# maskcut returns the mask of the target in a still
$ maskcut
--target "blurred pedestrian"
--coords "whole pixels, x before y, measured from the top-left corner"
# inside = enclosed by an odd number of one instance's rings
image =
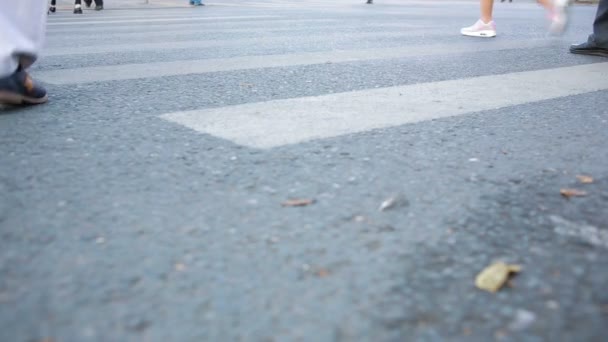
[[[81,5],[81,0],[75,0],[75,3],[73,13],[76,14],[81,14],[83,13]],[[51,13],[55,13],[56,11],[56,0],[51,0],[48,12]]]
[[[202,3],[202,0],[189,0],[190,5],[195,6],[204,6],[204,3]]]
[[[474,25],[467,27],[461,29],[461,34],[468,36],[489,38],[490,37],[496,37],[496,27],[492,16],[494,0],[480,0],[481,17]],[[549,15],[550,21],[550,32],[554,34],[559,34],[563,32],[567,23],[567,12],[568,0],[539,0],[537,1],[545,8]]]
[[[608,0],[600,0],[597,11],[595,20],[593,24],[593,33],[588,38],[586,42],[577,45],[573,45],[569,48],[571,53],[608,57]]]
[[[39,104],[47,101],[46,90],[31,79],[25,70],[35,62],[42,48],[45,33],[46,21],[46,0],[1,0],[0,5],[0,104],[22,105],[27,104]]]
[[[93,8],[97,11],[103,10],[103,0],[94,0],[95,4],[95,8]],[[93,0],[85,0],[85,4],[87,8],[90,8],[92,5]]]

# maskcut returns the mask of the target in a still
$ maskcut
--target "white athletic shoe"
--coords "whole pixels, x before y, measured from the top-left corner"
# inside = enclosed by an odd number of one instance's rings
[[[461,34],[467,36],[480,37],[487,38],[496,37],[496,26],[493,20],[488,23],[484,23],[480,18],[473,26],[467,27],[461,29]]]

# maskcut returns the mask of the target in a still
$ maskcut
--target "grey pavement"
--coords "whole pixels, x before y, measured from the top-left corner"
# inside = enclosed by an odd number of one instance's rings
[[[226,0],[198,8],[174,5],[141,11],[143,5],[106,1],[106,11],[72,15],[67,4],[49,18],[48,42],[44,57],[30,71],[48,87],[51,102],[34,108],[0,108],[0,342],[35,341],[605,341],[608,329],[608,59],[567,54],[568,45],[587,38],[596,7],[574,6],[570,28],[563,37],[547,37],[543,11],[531,2],[496,3],[499,37],[487,41],[459,36],[459,29],[476,21],[476,1],[358,1]],[[495,259],[522,265],[523,271],[496,295],[475,288],[475,275]],[[584,190],[587,196],[567,199],[559,194],[564,187]],[[314,203],[301,207],[281,206],[288,199],[314,199]],[[395,196],[395,205],[381,212],[381,203]],[[576,175],[593,176],[592,184],[582,184]]]

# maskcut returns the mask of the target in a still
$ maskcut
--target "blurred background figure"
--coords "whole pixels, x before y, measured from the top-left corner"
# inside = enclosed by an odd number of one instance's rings
[[[367,2],[365,3],[369,4],[373,4],[373,0],[367,0]]]
[[[74,10],[73,13],[76,14],[82,14],[81,1],[82,0],[75,0]],[[50,6],[48,12],[51,13],[55,13],[56,11],[56,0],[51,0]]]
[[[494,0],[480,0],[480,7],[481,17],[474,25],[467,27],[461,29],[461,35],[488,38],[496,36],[496,26],[493,20],[493,8]],[[537,0],[546,10],[550,19],[550,26],[549,31],[553,34],[561,34],[565,29],[567,22],[567,16],[568,0]]]
[[[95,9],[96,11],[103,10],[103,0],[95,0]],[[85,0],[85,4],[87,8],[90,8],[92,4],[93,1],[91,0]]]
[[[190,5],[197,6],[204,6],[204,3],[203,5],[202,0],[191,0],[189,1]]]

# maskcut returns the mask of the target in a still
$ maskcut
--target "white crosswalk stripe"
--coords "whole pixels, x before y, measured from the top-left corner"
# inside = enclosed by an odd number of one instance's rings
[[[340,135],[470,113],[567,96],[608,89],[608,62],[580,66],[488,76],[466,79],[436,82],[312,97],[273,101],[220,108],[167,114],[163,118],[184,125],[200,132],[217,136],[247,146],[258,148],[269,148],[316,139],[332,137]]]
[[[136,51],[152,51],[178,49],[186,49],[218,47],[234,47],[243,46],[248,44],[281,45],[290,44],[294,39],[288,36],[267,38],[262,36],[258,38],[251,38],[224,40],[194,40],[171,42],[145,43],[125,44],[113,44],[87,46],[85,50],[81,47],[50,48],[45,52],[45,56],[77,55],[82,54],[123,52]],[[418,35],[422,32],[419,30],[409,30],[400,32],[364,33],[357,33],[319,36],[308,38],[306,42],[313,44],[323,42],[329,42],[353,38],[360,39],[403,37],[410,35]],[[426,29],[423,31],[428,33],[433,31]]]
[[[217,59],[205,59],[186,62],[181,61],[135,64],[55,70],[41,72],[37,75],[43,81],[54,84],[78,84],[105,81],[111,81],[198,74],[223,71],[227,71],[297,66],[306,65],[352,62],[385,59],[478,52],[483,51],[496,51],[527,47],[529,48],[546,46],[553,43],[543,40],[533,40],[526,42],[495,42],[477,47],[477,51],[472,51],[470,44],[452,44],[448,50],[444,44],[393,48],[358,50],[338,50],[326,52],[274,55],[249,56]]]
[[[476,77],[298,98],[275,100],[209,109],[172,112],[161,115],[162,119],[188,127],[195,131],[231,141],[248,147],[264,149],[435,119],[518,105],[608,89],[608,63],[590,64]],[[282,15],[238,16],[199,16],[183,11],[147,17],[143,14],[131,14],[91,20],[66,18],[50,19],[50,44],[44,55],[54,58],[100,54],[159,52],[174,54],[180,50],[239,48],[248,44],[268,48],[292,45],[293,36],[276,35],[272,32],[287,32],[311,25],[337,30],[301,38],[299,44],[309,46],[347,41],[361,47],[362,42],[386,38],[414,37],[424,34],[441,34],[443,29],[424,27],[417,23],[381,22],[374,31],[344,33],[337,29],[356,28],[357,22],[341,23],[340,18],[286,18]],[[71,85],[224,72],[372,61],[386,61],[427,56],[465,56],[469,54],[490,53],[515,49],[532,49],[552,46],[555,41],[544,39],[477,41],[465,40],[419,45],[401,45],[379,48],[362,48],[278,54],[255,54],[232,57],[196,59],[185,62],[177,58],[167,61],[85,66],[36,72],[36,77],[50,84]],[[99,35],[132,39],[133,43],[107,43],[84,42],[75,46],[59,43],[74,26],[79,26],[77,35],[95,31],[107,24],[113,25]],[[171,40],[191,32],[193,25],[204,33],[236,33],[236,38]],[[259,38],[239,38],[238,33],[259,33]],[[248,5],[291,6],[283,2],[254,4]],[[152,34],[154,41],[141,41]],[[363,21],[358,28],[371,24]]]
[[[154,38],[164,38],[166,43],[167,38],[174,38],[186,35],[191,35],[191,24],[173,24],[170,31],[166,25],[162,25],[146,26],[145,32],[137,31],[137,27],[127,26],[118,26],[122,30],[118,32],[110,30],[104,30],[104,36],[100,37],[96,40],[91,42],[90,45],[99,45],[99,39],[103,39],[107,38],[114,39],[118,37],[123,38],[139,39],[142,40],[150,37],[152,33]],[[318,28],[325,27],[329,30],[333,30],[329,34],[334,35],[344,31],[348,32],[352,31],[352,27],[335,25],[339,21],[335,19],[311,19],[307,20],[298,20],[297,23],[303,26],[293,27],[294,20],[273,20],[272,33],[287,32],[296,32],[299,30],[308,30],[306,24],[313,24]],[[374,34],[386,36],[391,34],[406,35],[418,35],[423,32],[428,33],[436,32],[437,29],[428,28],[422,25],[409,23],[387,23],[372,26],[362,26],[362,28],[372,28],[377,29],[381,28],[396,31],[392,32],[364,33],[363,36],[370,36]],[[216,33],[256,33],[263,37],[268,31],[267,24],[262,27],[254,26],[248,23],[247,28],[233,28],[219,27],[216,25],[204,28],[205,34]],[[60,35],[53,35],[47,39],[51,44],[51,48],[46,50],[48,52],[65,41],[65,37]],[[90,29],[86,28],[78,30],[78,33],[90,34],[98,30],[97,26]],[[71,32],[74,30],[69,29],[55,30],[51,33],[62,33]],[[86,51],[79,51],[78,53],[89,53]],[[127,32],[130,28],[134,32]],[[232,44],[227,41],[226,44]]]
[[[87,25],[85,26],[96,24],[118,24],[125,23],[129,24],[136,23],[143,23],[164,22],[168,23],[172,22],[193,21],[193,22],[200,21],[216,21],[236,19],[261,19],[276,18],[276,16],[241,16],[237,17],[233,16],[217,17],[197,17],[187,16],[189,17],[169,18],[152,18],[130,19],[101,20],[93,20],[53,22],[48,23],[48,27],[75,25]]]
[[[128,35],[132,34],[136,37],[150,37],[151,34],[161,34],[179,29],[180,33],[186,33],[192,31],[193,23],[187,23],[179,22],[170,24],[171,30],[168,30],[168,24],[147,24],[144,26],[140,25],[118,25],[106,26],[102,24],[89,22],[87,26],[78,27],[77,31],[72,27],[50,27],[48,30],[49,34],[92,34],[98,32],[102,25],[104,34],[113,34]],[[237,22],[244,27],[249,27],[253,29],[268,29],[268,25],[269,21],[263,21],[259,19],[240,20],[231,20],[197,22],[196,27],[205,32],[237,32],[244,29],[234,28],[232,21]],[[320,23],[333,23],[337,21],[336,19],[313,19],[291,20],[282,20],[279,18],[271,21],[274,26],[279,30],[284,29],[281,24],[293,25],[295,23],[302,25]],[[50,39],[57,38],[66,38],[62,36],[51,36]],[[262,28],[253,26],[258,25],[263,24]],[[411,25],[403,27],[413,27]]]

